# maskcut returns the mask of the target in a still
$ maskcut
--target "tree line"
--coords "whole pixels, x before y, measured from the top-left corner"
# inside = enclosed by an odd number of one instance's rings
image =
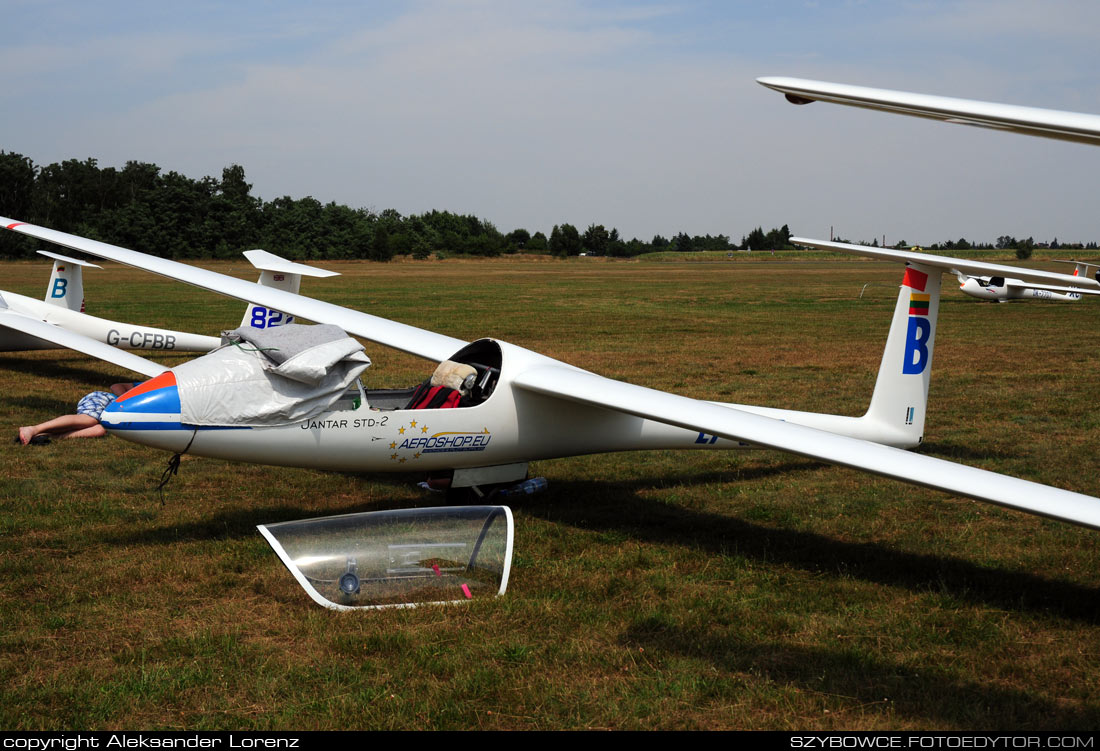
[[[476,216],[437,210],[403,216],[393,208],[378,211],[286,195],[267,202],[253,196],[242,165],[224,167],[221,177],[193,179],[146,162],[128,161],[123,168],[100,167],[95,159],[72,159],[43,166],[20,154],[0,151],[0,215],[160,256],[172,258],[237,258],[242,250],[260,247],[295,260],[348,259],[388,260],[400,254],[421,258],[450,255],[491,256],[521,252],[549,254],[564,257],[579,255],[629,257],[657,251],[677,252],[793,249],[788,225],[766,231],[757,226],[734,243],[728,235],[690,235],[683,231],[667,237],[658,234],[648,241],[622,238],[616,228],[592,223],[583,232],[570,223],[555,224],[549,235],[518,228],[506,233]],[[13,232],[0,233],[0,258],[29,258],[41,243]],[[1097,245],[1044,243],[1004,236],[997,238],[996,247],[1014,247],[1023,258],[1035,247],[1093,248]],[[932,251],[992,247],[962,239],[928,246]],[[908,247],[904,241],[894,247]]]
[[[95,159],[72,159],[43,166],[20,154],[0,151],[0,215],[164,257],[175,258],[236,258],[242,250],[261,247],[293,259],[365,259],[384,261],[402,254],[424,259],[434,253],[488,256],[520,252],[566,256],[587,255],[628,257],[655,251],[788,249],[790,233],[786,226],[766,232],[757,227],[736,244],[726,235],[689,235],[683,231],[669,238],[657,235],[648,242],[620,237],[617,229],[592,224],[583,233],[568,222],[555,226],[549,235],[518,228],[506,233],[476,216],[437,210],[404,216],[392,208],[378,211],[286,195],[267,202],[253,196],[243,167],[234,164],[223,169],[220,179],[207,176],[196,180],[147,162],[128,161],[123,168],[100,167]],[[14,233],[0,233],[0,258],[30,258],[40,243]]]

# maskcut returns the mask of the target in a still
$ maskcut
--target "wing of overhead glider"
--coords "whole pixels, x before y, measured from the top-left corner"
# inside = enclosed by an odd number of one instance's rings
[[[1100,528],[1100,499],[818,430],[728,407],[612,380],[533,353],[509,375],[511,385],[520,392],[578,403],[793,453],[1073,523]],[[332,323],[372,341],[433,359],[446,359],[464,344],[460,340],[293,294],[70,235],[0,218],[0,223],[12,230],[245,300],[259,302],[318,322]]]
[[[592,373],[558,365],[540,365],[516,375],[512,384],[523,390],[629,414],[696,431],[784,451],[1032,513],[1100,529],[1100,499],[882,445],[809,428],[720,405],[608,379]]]
[[[0,225],[16,232],[144,270],[225,295],[280,311],[301,318],[338,325],[347,332],[371,341],[432,360],[444,360],[465,345],[464,341],[321,301],[188,265],[2,217]]]
[[[816,240],[792,236],[791,242],[798,245],[820,249],[848,253],[873,258],[898,262],[911,262],[975,276],[999,276],[1041,284],[1057,284],[1082,288],[1069,291],[1081,291],[1085,288],[1100,290],[1100,282],[1092,278],[997,264],[925,253],[912,250],[896,250],[884,248]]]
[[[167,371],[167,367],[88,337],[1,307],[0,308],[0,326],[57,344],[63,347],[78,351],[142,374],[152,377]],[[0,307],[4,303],[0,297]]]
[[[1100,115],[1002,104],[980,101],[785,77],[763,77],[756,80],[761,85],[783,93],[790,102],[800,104],[821,101],[943,121],[951,123],[976,126],[1053,139],[1100,145]]]

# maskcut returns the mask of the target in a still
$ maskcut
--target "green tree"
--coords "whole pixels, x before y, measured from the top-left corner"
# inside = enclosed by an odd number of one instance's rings
[[[749,233],[747,237],[742,238],[740,248],[744,250],[765,250],[768,243],[767,238],[761,227],[758,226]]]
[[[32,220],[32,205],[36,174],[36,168],[30,159],[19,154],[0,151],[0,215],[21,219]],[[34,243],[31,239],[13,232],[2,232],[0,236],[0,257],[12,257],[33,254]]]
[[[1025,260],[1031,257],[1035,246],[1033,238],[1029,236],[1026,240],[1017,241],[1015,254],[1018,259]]]
[[[546,235],[540,231],[536,231],[527,244],[526,251],[533,253],[543,253],[547,252],[549,247]]]
[[[566,223],[559,226],[555,225],[550,236],[549,247],[551,254],[558,257],[576,256],[580,254],[582,246],[581,236],[575,226]]]
[[[374,216],[367,210],[363,209],[354,210],[344,205],[331,202],[324,206],[322,213],[323,233],[325,240],[323,255],[327,258],[367,259],[372,257],[373,223]]]
[[[514,253],[520,250],[524,250],[531,239],[530,233],[526,229],[518,228],[506,235],[507,247],[505,252]]]
[[[682,252],[690,252],[695,250],[694,244],[692,238],[684,232],[679,232],[673,239],[670,244],[670,249]]]
[[[582,243],[583,251],[589,255],[598,256],[603,256],[607,254],[607,249],[610,242],[610,235],[603,225],[590,224],[583,236]]]

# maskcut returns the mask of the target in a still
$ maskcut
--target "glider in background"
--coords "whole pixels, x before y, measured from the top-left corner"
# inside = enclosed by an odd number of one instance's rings
[[[413,391],[366,391],[353,376],[350,393],[340,392],[316,414],[257,426],[247,419],[219,419],[204,408],[223,398],[233,384],[201,379],[204,363],[215,363],[222,349],[166,372],[117,399],[103,414],[102,423],[111,433],[138,443],[167,450],[255,463],[354,471],[422,471],[457,488],[512,483],[526,476],[528,461],[594,453],[646,449],[776,449],[1085,526],[1100,528],[1100,499],[904,451],[922,441],[939,297],[941,270],[912,263],[905,271],[870,407],[860,418],[696,400],[610,379],[490,337],[468,342],[303,296],[2,217],[0,224],[10,230],[324,324],[383,345],[441,363],[427,391],[453,408],[427,408]],[[256,346],[228,352],[241,358],[262,356]],[[274,400],[280,395],[273,380],[265,395]]]
[[[917,263],[954,274],[959,282],[960,290],[967,295],[981,299],[1001,302],[1020,299],[1039,299],[1069,301],[1079,300],[1082,295],[1100,295],[1100,283],[1084,275],[1089,264],[1077,261],[1077,275],[1069,275],[930,254],[914,250],[901,250],[792,237],[791,242],[798,245],[824,250],[848,253],[877,259],[907,263]]]
[[[1100,145],[1100,115],[1052,110],[788,77],[760,77],[757,82],[784,95],[793,104],[803,105],[818,101],[999,130],[1052,139]],[[796,238],[791,239],[797,244],[891,260],[913,260],[953,271],[964,293],[981,299],[1002,301],[1024,299],[1076,301],[1083,295],[1100,295],[1100,273],[1093,279],[1086,278],[1088,264],[1072,261],[1078,265],[1072,276],[944,257]]]
[[[38,253],[53,259],[53,269],[43,301],[6,291],[0,291],[0,351],[16,351],[63,348],[78,350],[148,376],[158,375],[167,368],[123,350],[146,350],[156,352],[206,352],[221,345],[221,338],[117,322],[85,314],[82,271],[84,267],[101,268],[95,264],[39,249]],[[261,273],[259,284],[297,293],[302,275],[326,277],[337,273],[291,262],[262,250],[253,250],[243,253]],[[263,329],[291,322],[293,318],[274,310],[249,305],[241,325]]]

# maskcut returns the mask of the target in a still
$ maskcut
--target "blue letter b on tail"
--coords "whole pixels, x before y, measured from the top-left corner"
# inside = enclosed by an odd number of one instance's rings
[[[931,332],[931,323],[926,317],[910,316],[908,320],[908,326],[905,344],[903,370],[903,374],[921,374],[925,369],[929,360],[929,354],[927,345]]]

